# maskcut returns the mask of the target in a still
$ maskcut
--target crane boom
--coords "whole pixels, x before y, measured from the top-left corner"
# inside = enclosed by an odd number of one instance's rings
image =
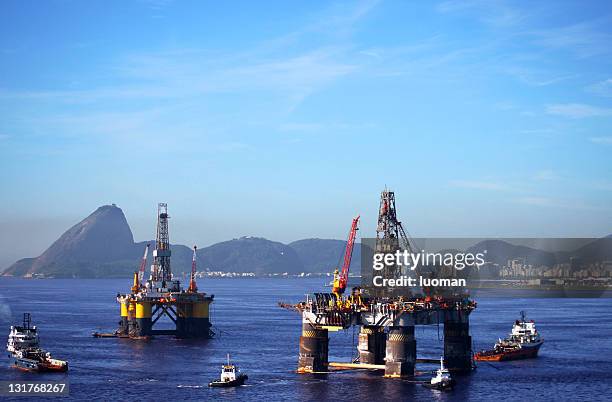
[[[150,245],[148,243],[145,248],[144,254],[139,268],[139,275],[138,280],[140,285],[143,286],[143,282],[145,270],[146,263],[147,261],[148,253]]]
[[[335,278],[332,291],[334,294],[339,295],[343,294],[346,288],[348,280],[348,276],[356,237],[356,233],[358,229],[358,224],[360,217],[359,215],[353,219],[352,224],[350,229],[344,254],[344,259],[342,269],[339,275],[335,271]]]

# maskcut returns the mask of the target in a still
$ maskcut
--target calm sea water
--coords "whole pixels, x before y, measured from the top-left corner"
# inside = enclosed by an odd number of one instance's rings
[[[475,349],[489,347],[498,338],[506,335],[520,310],[525,309],[537,323],[545,342],[537,359],[500,363],[480,363],[477,370],[470,375],[458,378],[457,388],[448,394],[430,390],[411,381],[384,379],[379,375],[365,371],[349,371],[317,376],[296,374],[300,316],[277,307],[277,301],[296,302],[307,292],[323,290],[323,279],[219,279],[199,282],[200,288],[216,296],[212,316],[217,338],[206,341],[191,341],[160,337],[147,342],[118,339],[98,339],[91,337],[92,330],[115,330],[119,312],[115,297],[118,291],[127,291],[131,280],[29,280],[0,278],[0,332],[8,333],[10,324],[21,322],[23,312],[30,312],[41,333],[41,345],[58,357],[70,361],[70,371],[66,374],[33,374],[11,369],[6,354],[0,361],[0,380],[69,380],[71,398],[77,400],[232,400],[404,400],[609,400],[612,396],[612,299],[529,299],[513,297],[488,297],[482,291],[477,298],[478,307],[471,317],[471,330]],[[247,386],[230,389],[209,389],[206,384],[218,375],[226,353],[231,353],[233,359],[249,377]],[[416,328],[418,357],[439,357],[443,351],[442,326]],[[355,356],[356,332],[350,330],[330,335],[330,361],[347,361]],[[434,366],[418,366],[417,370],[433,370]]]

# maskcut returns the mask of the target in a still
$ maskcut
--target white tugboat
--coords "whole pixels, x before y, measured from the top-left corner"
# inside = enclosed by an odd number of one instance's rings
[[[228,353],[227,358],[227,364],[222,366],[221,376],[219,380],[214,380],[209,383],[209,387],[233,387],[243,385],[248,378],[246,374],[241,373],[237,366],[230,364],[230,357]]]
[[[541,337],[537,329],[533,320],[527,321],[525,312],[521,310],[521,319],[515,321],[510,334],[506,339],[499,339],[491,350],[484,350],[475,354],[474,359],[478,361],[504,361],[537,357],[538,352],[544,341]]]
[[[444,366],[443,358],[440,358],[440,368],[436,372],[435,376],[431,378],[430,383],[424,383],[423,385],[428,388],[440,390],[447,390],[451,389],[454,385],[455,381],[451,376],[449,371]]]
[[[31,318],[29,313],[24,313],[23,326],[11,326],[6,349],[13,361],[13,366],[18,369],[25,371],[38,372],[65,372],[68,368],[68,362],[52,358],[50,353],[39,347],[39,338],[36,326],[31,326]]]

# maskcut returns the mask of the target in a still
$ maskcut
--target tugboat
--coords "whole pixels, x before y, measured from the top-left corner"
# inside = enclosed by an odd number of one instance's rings
[[[209,383],[209,387],[234,387],[243,385],[248,378],[246,374],[241,373],[237,366],[230,364],[230,357],[228,353],[227,358],[227,364],[222,366],[221,376],[219,380],[214,380]]]
[[[533,320],[527,322],[525,312],[521,310],[521,319],[515,321],[510,335],[505,339],[499,339],[491,350],[483,350],[475,354],[474,359],[478,361],[504,361],[537,357],[538,352],[544,341],[540,336],[536,328]]]
[[[455,380],[451,378],[449,370],[444,367],[443,358],[440,358],[440,368],[436,372],[436,376],[432,377],[429,383],[424,383],[423,385],[428,388],[432,389],[441,390],[443,391],[452,389],[455,383]]]
[[[31,317],[29,313],[24,313],[23,326],[11,326],[7,344],[7,350],[9,353],[9,357],[13,358],[13,366],[23,371],[42,372],[64,372],[68,370],[68,362],[52,358],[50,353],[39,347],[39,338],[36,326],[31,326]]]

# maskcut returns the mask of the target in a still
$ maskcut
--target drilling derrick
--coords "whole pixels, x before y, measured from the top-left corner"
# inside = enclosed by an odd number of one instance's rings
[[[183,289],[179,280],[173,279],[170,262],[171,254],[168,219],[167,204],[161,202],[158,206],[156,241],[151,268],[151,275],[145,285],[141,285],[147,257],[148,245],[146,247],[140,270],[135,273],[131,293],[118,295],[117,300],[121,306],[121,319],[119,329],[113,334],[100,334],[101,337],[112,336],[135,338],[148,338],[155,335],[172,335],[182,338],[209,338],[213,336],[209,315],[209,309],[214,297],[203,292],[198,292],[195,281],[196,246],[194,250],[189,288]],[[175,329],[156,329],[155,324],[163,317],[168,318],[170,322],[174,324]]]
[[[154,258],[151,273],[151,277],[149,283],[149,288],[162,292],[169,290],[174,291],[180,291],[180,284],[178,280],[173,281],[171,267],[170,263],[171,253],[169,235],[168,222],[169,216],[167,212],[167,203],[160,203],[158,206],[158,216],[156,236],[156,247],[152,254]]]
[[[407,250],[411,253],[414,249],[400,221],[397,220],[394,192],[386,189],[381,193],[378,222],[376,232],[376,239],[375,252],[378,253],[392,254],[399,250]],[[402,267],[398,266],[386,267],[385,275],[389,278],[398,277],[403,274]]]
[[[158,206],[158,218],[156,240],[156,248],[154,252],[154,264],[156,268],[156,276],[153,280],[162,282],[162,287],[166,287],[166,284],[172,280],[172,274],[170,264],[170,256],[171,256],[168,225],[167,203],[160,203]]]

